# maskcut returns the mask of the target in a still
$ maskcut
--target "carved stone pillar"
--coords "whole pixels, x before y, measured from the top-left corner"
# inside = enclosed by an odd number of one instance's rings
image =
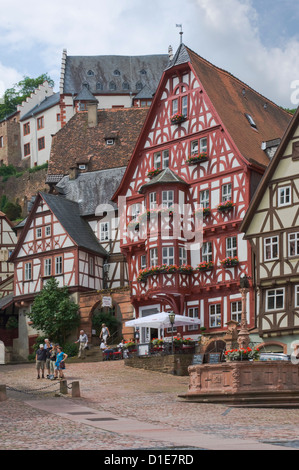
[[[241,287],[240,292],[241,292],[242,300],[242,306],[241,321],[240,325],[241,327],[238,334],[238,338],[237,341],[239,345],[239,348],[243,348],[246,349],[249,345],[250,340],[249,338],[249,334],[246,315],[246,306],[247,294],[249,290],[247,287]]]

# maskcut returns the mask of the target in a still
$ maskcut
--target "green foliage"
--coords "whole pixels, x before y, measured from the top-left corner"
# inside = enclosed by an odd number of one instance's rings
[[[15,175],[17,171],[15,167],[14,166],[10,164],[11,165],[7,165],[3,164],[5,165],[0,166],[0,176],[6,177],[4,176],[10,176]]]
[[[79,326],[80,321],[79,310],[79,306],[69,298],[68,289],[65,285],[62,289],[58,287],[58,281],[54,278],[50,278],[44,286],[41,292],[36,296],[32,307],[32,311],[29,315],[30,320],[32,321],[35,328],[44,332],[46,336],[56,343],[65,344],[66,339],[73,330]]]
[[[15,316],[10,316],[7,321],[5,327],[6,329],[10,330],[18,328],[18,318]]]
[[[25,75],[22,80],[15,84],[13,87],[6,90],[3,97],[3,102],[0,106],[0,120],[11,114],[16,111],[18,105],[22,103],[35,89],[45,81],[48,81],[50,86],[54,86],[54,81],[50,78],[48,74],[43,74],[35,78],[31,78]]]
[[[8,199],[6,195],[5,194],[1,196],[0,201],[0,211],[4,212],[3,211],[3,209],[8,201]]]
[[[22,209],[20,205],[18,203],[14,203],[9,201],[7,201],[3,208],[3,211],[11,221],[16,221],[14,220],[19,219],[22,213]]]
[[[116,331],[117,331],[119,324],[120,326],[120,321],[115,318],[111,313],[100,310],[101,311],[97,311],[93,314],[92,321],[92,325],[98,336],[100,333],[102,328],[102,324],[105,323],[109,330],[111,335]]]

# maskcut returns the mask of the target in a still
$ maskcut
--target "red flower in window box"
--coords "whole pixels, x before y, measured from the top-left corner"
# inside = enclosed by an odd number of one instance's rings
[[[175,114],[171,116],[170,120],[172,124],[175,124],[180,123],[184,121],[185,121],[186,117],[181,113],[175,113]]]
[[[147,177],[152,178],[155,176],[156,176],[163,170],[160,168],[154,168],[154,167],[147,173]]]

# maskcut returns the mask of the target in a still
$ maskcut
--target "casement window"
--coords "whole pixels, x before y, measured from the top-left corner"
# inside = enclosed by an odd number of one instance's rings
[[[58,113],[57,112],[56,117],[57,122],[60,122],[61,120],[61,115],[62,114]]]
[[[156,248],[151,248],[150,251],[150,266],[157,266],[158,264],[158,249]]]
[[[38,139],[38,150],[43,150],[45,147],[45,137],[42,137]]]
[[[50,258],[48,258],[44,260],[44,276],[51,276],[52,274],[52,259]]]
[[[187,264],[187,251],[185,247],[179,247],[179,266],[181,266]]]
[[[208,208],[210,203],[209,200],[209,190],[204,190],[200,192],[200,201],[199,201],[203,208]]]
[[[93,256],[89,256],[88,263],[88,271],[90,276],[94,276],[95,274],[95,263],[94,258]]]
[[[28,122],[24,124],[23,127],[23,134],[24,136],[30,134],[30,122]]]
[[[155,209],[157,206],[157,196],[156,192],[154,192],[149,194],[149,208],[151,209]]]
[[[63,261],[62,256],[59,256],[55,257],[55,275],[59,275],[62,274],[63,270]]]
[[[24,157],[29,156],[31,152],[30,149],[30,143],[26,143],[25,145],[24,143]]]
[[[162,207],[165,208],[169,208],[173,206],[174,202],[174,191],[170,190],[166,191],[162,191]]]
[[[37,119],[37,129],[39,130],[43,128],[44,128],[44,116],[43,116]]]
[[[169,266],[174,264],[174,247],[163,247],[162,250],[162,264],[165,264]]]
[[[231,320],[235,321],[239,323],[241,322],[242,306],[242,301],[233,301],[235,302],[231,302]]]
[[[275,237],[268,237],[264,239],[264,257],[265,261],[267,260],[271,260],[278,259],[279,253],[279,240],[278,236],[273,236]]]
[[[188,112],[188,96],[183,96],[182,98],[182,102],[181,106],[182,108],[181,112],[185,118],[186,116],[187,118]]]
[[[24,275],[24,279],[25,281],[32,280],[32,264],[30,261],[29,263],[25,263]]]
[[[191,318],[198,319],[198,311],[199,313],[198,307],[192,307],[188,308],[188,317]],[[189,325],[188,328],[189,331],[193,330],[197,330],[198,329],[198,325],[194,324],[195,325]]]
[[[172,108],[172,115],[173,115],[180,112],[184,117],[187,117],[188,115],[188,96],[186,95],[184,96],[183,96],[179,99],[177,98],[173,99],[171,104]]]
[[[42,236],[42,228],[40,227],[36,229],[36,238],[41,238]]]
[[[232,187],[231,183],[227,184],[222,185],[222,202],[231,201],[232,201]]]
[[[213,305],[209,305],[209,325],[212,329],[213,328],[221,327],[221,304],[211,304]]]
[[[145,269],[147,266],[146,255],[141,255],[140,258],[140,269]]]
[[[198,140],[198,139],[191,142],[191,145],[190,150],[191,156],[196,155],[199,153],[207,153],[207,138],[205,137]]]
[[[3,148],[4,147],[4,143],[3,136],[0,136],[0,148]]]
[[[298,308],[299,308],[299,285],[296,285],[295,288],[295,307]]]
[[[101,222],[100,225],[100,240],[101,242],[108,241],[110,239],[109,232],[109,222]]]
[[[284,295],[285,291],[284,288],[276,288],[274,289],[268,289],[266,292],[266,311],[280,310],[284,308]]]
[[[172,115],[176,114],[177,112],[178,114],[178,103],[179,105],[178,99],[174,99],[172,102]]]
[[[236,257],[237,255],[237,239],[235,236],[233,237],[226,238],[226,257]]]
[[[47,237],[51,236],[51,225],[47,225],[46,227],[45,225],[45,236]]]
[[[278,188],[278,207],[281,207],[286,206],[291,204],[291,186],[284,186],[286,187],[282,187]]]
[[[139,203],[137,203],[130,206],[130,214],[132,218],[132,220],[136,220],[139,215],[140,214],[142,209],[142,205]]]
[[[288,245],[289,249],[288,249],[290,258],[291,257],[294,256],[299,256],[299,232],[296,233],[292,233],[288,235]]]
[[[154,165],[153,165],[156,169],[160,168],[164,169],[169,167],[169,151],[170,150],[166,149],[165,150],[157,152],[154,153]]]
[[[208,262],[212,261],[213,257],[212,248],[212,242],[204,242],[202,246],[202,261],[204,262]]]

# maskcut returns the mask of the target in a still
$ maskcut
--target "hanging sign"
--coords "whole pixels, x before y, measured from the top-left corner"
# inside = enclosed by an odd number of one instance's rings
[[[112,297],[110,296],[103,296],[102,299],[102,307],[107,307],[112,308]]]

